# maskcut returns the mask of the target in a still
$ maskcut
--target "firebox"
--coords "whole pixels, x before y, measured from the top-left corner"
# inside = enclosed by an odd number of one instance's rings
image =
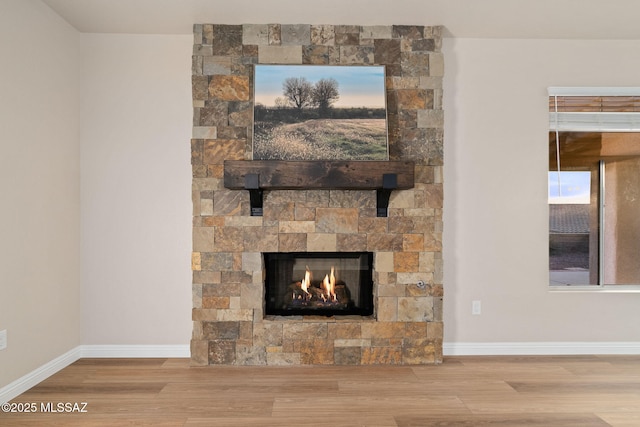
[[[305,252],[303,253],[264,253],[265,275],[265,314],[282,316],[315,315],[333,316],[350,315],[369,316],[373,314],[373,252]]]

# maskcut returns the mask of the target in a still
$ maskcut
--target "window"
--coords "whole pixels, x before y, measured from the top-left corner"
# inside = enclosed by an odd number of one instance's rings
[[[549,136],[549,262],[550,282],[552,286],[569,286],[640,285],[640,88],[549,88],[550,129]]]

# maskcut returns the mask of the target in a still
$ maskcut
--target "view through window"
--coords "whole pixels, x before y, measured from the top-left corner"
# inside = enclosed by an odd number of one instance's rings
[[[550,282],[552,286],[601,285],[639,285],[640,279],[640,88],[550,88],[549,107],[550,114],[548,186],[549,192],[549,262]]]

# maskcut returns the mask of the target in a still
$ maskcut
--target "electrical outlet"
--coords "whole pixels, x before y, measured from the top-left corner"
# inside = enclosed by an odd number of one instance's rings
[[[7,348],[7,332],[6,330],[2,330],[1,332],[0,330],[0,350],[3,350]]]
[[[480,315],[481,313],[481,301],[479,300],[475,300],[473,301],[472,302],[472,315]]]

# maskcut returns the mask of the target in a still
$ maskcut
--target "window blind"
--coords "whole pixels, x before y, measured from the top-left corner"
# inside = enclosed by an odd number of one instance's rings
[[[640,87],[552,87],[548,89],[549,97],[549,123],[551,131],[606,132],[640,132]]]

